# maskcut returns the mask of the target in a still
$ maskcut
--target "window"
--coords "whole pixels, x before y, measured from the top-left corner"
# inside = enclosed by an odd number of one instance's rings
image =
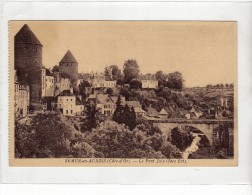
[[[73,110],[71,110],[71,114],[73,114]]]
[[[72,97],[71,100],[72,101],[73,101]]]
[[[68,110],[66,110],[66,114],[68,114]]]
[[[68,99],[65,100],[68,101]]]

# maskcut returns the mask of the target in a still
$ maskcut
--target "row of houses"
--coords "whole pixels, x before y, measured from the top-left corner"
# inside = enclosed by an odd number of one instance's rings
[[[89,96],[87,100],[87,103],[95,105],[96,107],[99,111],[101,115],[108,116],[112,116],[114,113],[116,109],[116,104],[118,97],[116,96],[111,96],[107,94],[93,94]],[[134,110],[137,116],[145,116],[145,112],[138,101],[127,101],[126,102],[125,97],[121,96],[121,102],[122,106],[125,106],[127,104],[130,108],[134,108]]]
[[[44,111],[48,108],[47,104],[53,100],[55,101],[54,105],[65,115],[74,116],[83,114],[84,108],[84,102],[82,102],[82,98],[78,97],[73,94],[73,90],[70,79],[60,74],[60,72],[56,72],[52,73],[50,70],[43,67],[41,73],[41,80],[42,78],[41,87],[41,92],[42,102],[44,102]],[[110,96],[107,94],[92,94],[90,90],[91,95],[88,97],[87,102],[94,102],[102,115],[109,116],[113,115],[115,108],[116,110],[115,104],[118,96]],[[15,85],[15,99],[16,111],[23,116],[27,115],[29,108],[29,85],[19,84],[16,80]],[[116,87],[116,81],[112,80],[106,80],[105,76],[97,73],[85,78],[90,82],[92,86],[91,88],[111,88]],[[127,103],[130,107],[134,107],[136,114],[144,116],[145,112],[141,107],[140,103],[135,101],[130,101],[126,102],[124,98],[123,103]],[[83,77],[80,77],[79,82],[83,82]],[[17,103],[20,102],[25,102],[27,103]],[[22,97],[19,96],[22,94]]]
[[[62,92],[57,96],[57,100],[56,107],[61,110],[64,115],[72,116],[81,115],[83,114],[85,108],[85,104],[87,104],[94,105],[99,112],[99,114],[104,116],[106,117],[112,117],[116,109],[116,104],[118,97],[119,96],[111,96],[107,94],[92,94],[87,98],[86,102],[82,102],[80,97],[75,96],[75,95],[68,90],[66,90]],[[133,107],[137,116],[145,116],[146,112],[142,108],[139,102],[137,101],[127,101],[126,102],[125,97],[121,96],[121,103],[124,107],[127,104],[130,108]]]
[[[49,105],[53,104],[60,106],[57,108],[62,109],[65,105],[66,107],[63,114],[70,115],[80,115],[84,109],[84,105],[78,97],[74,96],[73,92],[73,88],[71,84],[71,80],[67,77],[59,73],[61,72],[56,72],[52,73],[50,70],[43,67],[41,71],[41,98],[39,101],[43,107],[43,111],[44,110],[48,109]],[[18,78],[17,71],[15,71],[15,83],[14,98],[15,112],[15,116],[20,116],[25,117],[29,112],[29,107],[31,103],[30,100],[30,88],[28,82],[20,82]],[[68,105],[73,109],[68,109],[67,98],[65,100],[64,96],[71,94],[73,96],[69,102],[72,100],[72,104]],[[59,103],[62,99],[63,103]],[[69,94],[66,94],[66,91],[69,92]],[[57,98],[62,96],[62,98],[57,99]],[[59,102],[58,104],[54,102]],[[63,101],[66,100],[66,102]]]
[[[174,117],[176,113],[176,117],[175,118],[181,118],[192,119],[196,119],[200,118],[203,114],[204,113],[200,110],[195,108],[193,108],[190,110],[189,111],[184,109],[178,108],[180,109],[175,109],[174,105],[169,107],[165,107],[158,111],[154,108],[151,107],[147,108],[146,117],[149,118],[162,118],[160,119],[174,118]]]
[[[79,79],[78,84],[79,84],[84,81],[86,81],[90,83],[93,88],[113,88],[117,86],[117,81],[112,79],[112,75],[108,76],[107,76],[103,73],[97,73],[99,72],[93,73],[93,72],[91,73],[80,73],[79,75]],[[158,87],[158,82],[154,75],[150,74],[145,74],[147,75],[140,75],[139,78],[142,84],[142,89],[157,89]]]

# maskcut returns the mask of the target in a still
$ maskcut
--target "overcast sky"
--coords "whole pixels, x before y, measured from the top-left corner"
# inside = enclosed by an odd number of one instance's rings
[[[52,68],[54,65],[58,64],[69,48],[79,63],[79,72],[103,71],[105,66],[115,64],[122,68],[125,60],[130,59],[136,59],[140,67],[141,73],[154,73],[160,69],[167,73],[179,71],[183,74],[186,87],[199,86],[205,86],[206,84],[227,83],[235,82],[237,57],[236,23],[232,22],[138,22],[109,22],[99,21],[101,22],[82,21],[76,22],[70,21],[66,22],[46,21],[13,21],[9,23],[10,33],[10,55],[13,55],[13,42],[14,36],[24,24],[28,24],[31,29],[43,45],[43,65],[48,68]]]

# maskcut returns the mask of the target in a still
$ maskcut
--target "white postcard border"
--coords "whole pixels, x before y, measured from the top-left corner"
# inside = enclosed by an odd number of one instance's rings
[[[1,142],[1,172],[2,182],[7,183],[98,183],[145,184],[147,183],[158,184],[238,184],[251,183],[251,168],[249,168],[251,164],[251,139],[251,106],[252,80],[251,76],[252,48],[252,3],[212,2],[196,2],[192,3],[180,2],[177,3],[173,2],[166,3],[162,2],[153,3],[149,2],[123,2],[119,3],[115,2],[104,3],[92,2],[87,3],[73,2],[60,2],[56,3],[42,2],[31,3],[25,2],[6,2],[1,5],[2,11],[0,17],[1,22],[0,67],[0,87],[1,91],[0,100],[0,110],[1,116],[0,120]],[[129,167],[125,168],[119,167],[45,167],[9,167],[8,134],[8,52],[8,20],[208,20],[231,21],[238,21],[238,130],[238,161],[238,167],[230,167],[226,168],[220,167],[208,168],[204,167],[200,168],[177,167],[157,168],[151,167],[139,168]]]

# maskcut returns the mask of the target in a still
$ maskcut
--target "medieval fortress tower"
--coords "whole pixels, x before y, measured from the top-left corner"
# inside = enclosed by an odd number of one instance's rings
[[[60,86],[60,84],[55,83],[61,81],[60,79],[56,80],[50,72],[49,70],[43,67],[42,56],[42,48],[44,47],[26,23],[15,36],[14,41],[14,64],[19,83],[25,83],[29,85],[30,95],[30,100],[33,101],[41,100],[41,98],[50,96],[54,96],[55,93],[46,94],[49,86],[55,90],[55,86]],[[69,88],[72,87],[74,88],[77,87],[78,75],[78,63],[73,55],[69,49],[59,63],[59,75],[65,78],[66,77],[70,80]],[[62,88],[66,89],[66,85]]]
[[[62,73],[66,74],[70,79],[73,87],[77,87],[78,75],[78,63],[74,56],[73,55],[69,49],[67,52],[59,63],[59,72]]]
[[[27,24],[25,24],[15,36],[14,41],[14,62],[15,70],[17,71],[17,75],[19,80],[19,82],[26,83],[29,85],[30,89],[30,97],[32,100],[41,98],[42,82],[42,48],[43,46],[31,30]]]

